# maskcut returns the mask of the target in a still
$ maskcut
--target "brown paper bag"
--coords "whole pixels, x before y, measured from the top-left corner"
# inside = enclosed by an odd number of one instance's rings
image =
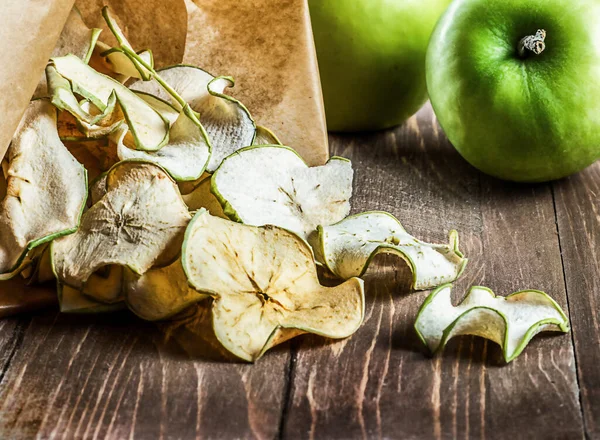
[[[315,52],[306,0],[77,0],[76,4],[87,25],[104,29],[100,39],[110,44],[115,44],[99,13],[107,3],[135,49],[152,49],[157,67],[184,62],[197,65],[216,75],[231,75],[237,80],[233,93],[246,105],[258,123],[272,129],[285,144],[297,149],[310,165],[323,164],[328,156],[326,127]],[[14,131],[36,87],[73,4],[73,0],[5,0],[0,18],[0,40],[5,56],[5,63],[0,65],[0,107],[3,116],[0,120],[0,156],[4,155]],[[53,287],[27,287],[19,275],[11,281],[0,283],[0,316],[43,306],[56,298]]]
[[[70,11],[74,0],[3,0],[0,18],[0,48],[3,58],[0,68],[0,134],[0,157],[4,157],[13,134],[44,71],[45,66]]]

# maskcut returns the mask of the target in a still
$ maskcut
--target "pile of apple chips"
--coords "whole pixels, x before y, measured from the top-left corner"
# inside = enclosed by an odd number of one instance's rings
[[[62,52],[49,60],[46,72],[2,162],[0,224],[0,280],[22,275],[32,283],[56,282],[61,311],[75,313],[107,312],[127,308],[145,320],[168,320],[200,303],[211,313],[212,331],[223,348],[239,358],[253,362],[271,347],[306,331],[332,338],[346,338],[360,328],[364,315],[363,275],[376,253],[395,253],[412,268],[414,289],[430,289],[456,280],[467,262],[458,248],[457,232],[451,232],[448,244],[428,244],[409,235],[392,215],[381,212],[367,212],[349,217],[353,170],[349,160],[333,156],[326,165],[310,168],[293,149],[282,145],[270,130],[256,125],[249,110],[226,92],[234,84],[231,77],[214,76],[198,67],[181,65],[155,70],[151,50],[135,52],[106,7],[102,14],[118,43],[114,48],[99,42],[99,30],[87,28],[77,13],[72,13],[67,24],[69,40],[59,43]],[[425,339],[434,340],[440,321],[430,313],[454,313],[451,306],[422,314],[419,330]],[[317,275],[317,267],[340,281],[333,287],[322,286]]]

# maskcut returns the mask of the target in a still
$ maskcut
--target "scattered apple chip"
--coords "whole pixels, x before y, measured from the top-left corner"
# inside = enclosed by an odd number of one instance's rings
[[[336,224],[318,227],[316,241],[314,234],[309,240],[313,246],[318,260],[322,263],[335,275],[343,279],[355,276],[362,276],[375,256],[381,253],[394,254],[401,258],[410,266],[413,276],[413,287],[418,290],[429,289],[456,280],[465,268],[467,260],[458,249],[458,233],[452,230],[449,235],[449,244],[431,244],[423,242],[408,234],[397,219],[387,212],[373,211],[350,216]]]
[[[15,276],[30,250],[57,237],[74,232],[78,227],[87,196],[87,182],[86,171],[67,150],[58,137],[56,111],[46,99],[31,101],[24,115],[8,150],[5,174],[7,178],[6,192],[0,206],[0,279],[5,279]]]
[[[73,234],[54,241],[51,246],[53,269],[59,282],[80,290],[92,274],[102,267],[108,265],[119,265],[126,266],[138,274],[142,274],[152,267],[170,263],[178,255],[186,226],[191,216],[180,195],[176,184],[163,169],[153,164],[137,161],[125,161],[117,164],[106,174],[106,193],[83,214],[80,228]]]
[[[130,149],[123,142],[127,130],[123,130],[117,140],[117,154],[121,160],[138,159],[154,163],[163,167],[176,181],[188,181],[198,179],[205,170],[211,154],[211,148],[201,124],[187,105],[180,113],[177,119],[170,128],[169,137],[169,142],[156,152],[147,152]]]
[[[139,150],[150,151],[155,151],[161,148],[168,140],[169,123],[145,101],[122,84],[109,77],[98,72],[73,55],[52,58],[51,63],[46,70],[49,90],[51,94],[53,104],[62,110],[68,111],[81,121],[91,124],[110,125],[115,122],[111,113],[119,108],[129,128],[133,141],[127,139],[127,143]],[[95,105],[102,113],[98,115],[93,115],[82,109],[76,99],[75,94],[81,95]],[[107,119],[111,123],[104,123]]]
[[[451,302],[451,285],[443,285],[431,293],[420,308],[415,324],[415,328],[421,340],[433,353],[442,349],[450,338],[460,335],[476,335],[493,341],[501,346],[505,361],[510,362],[518,356],[534,336],[543,331],[569,332],[568,318],[557,303],[545,293],[537,290],[526,290],[514,293],[505,297],[497,296],[487,287],[472,287],[459,305],[453,306]]]
[[[212,155],[207,168],[208,172],[213,172],[220,164],[225,157],[244,147],[252,145],[256,129],[253,119],[244,105],[237,100],[225,94],[223,90],[234,85],[233,80],[229,77],[215,77],[199,68],[192,66],[177,65],[157,71],[161,78],[183,101],[188,103],[194,111],[199,113],[199,118],[207,133],[212,147]],[[172,101],[176,108],[181,108],[181,102],[157,82],[153,81],[136,81],[129,87],[133,90],[145,92],[166,101]]]
[[[180,312],[195,303],[210,296],[199,292],[190,286],[182,267],[180,258],[177,258],[174,263],[165,267],[152,269],[141,275],[125,268],[124,288],[126,295],[126,303],[133,312],[143,319],[152,321],[166,319]]]
[[[262,126],[256,126],[256,133],[255,138],[252,145],[283,145],[281,142],[273,132],[267,128]]]
[[[305,241],[293,233],[274,226],[255,227],[240,224],[212,216],[203,208],[195,215],[187,229],[182,249],[182,265],[190,283],[195,289],[212,295],[213,327],[217,338],[228,351],[247,361],[255,361],[269,348],[299,334],[309,332],[332,338],[344,338],[353,334],[361,324],[364,314],[364,296],[362,279],[352,278],[337,287],[327,288],[319,283],[312,251]]]
[[[253,146],[238,151],[225,159],[212,176],[212,191],[222,204],[225,214],[236,221],[255,226],[270,224],[282,227],[297,233],[305,238],[320,225],[327,225],[338,222],[348,215],[350,208],[349,200],[352,193],[353,170],[349,160],[333,156],[326,165],[310,168],[293,149],[282,146]]]

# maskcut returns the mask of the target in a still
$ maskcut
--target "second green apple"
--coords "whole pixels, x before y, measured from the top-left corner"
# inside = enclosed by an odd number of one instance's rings
[[[400,124],[420,108],[427,99],[425,72],[425,57],[429,38],[438,19],[451,1],[447,0],[309,0],[310,11],[318,58],[328,126],[330,131],[360,131],[381,129]]]

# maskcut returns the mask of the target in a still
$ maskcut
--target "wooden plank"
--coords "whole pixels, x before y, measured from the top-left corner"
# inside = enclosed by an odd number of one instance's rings
[[[554,184],[557,218],[571,317],[577,362],[582,405],[588,438],[600,438],[600,254],[600,161],[580,174]]]
[[[416,312],[427,293],[408,293],[405,282],[399,287],[396,273],[383,264],[367,275],[367,313],[364,325],[354,337],[346,341],[325,343],[315,337],[306,337],[294,343],[292,382],[283,433],[285,438],[405,438],[582,438],[583,432],[572,344],[569,336],[537,337],[522,356],[509,365],[504,365],[499,347],[472,337],[457,338],[450,343],[443,356],[432,359],[425,356],[412,328]],[[563,306],[567,305],[550,187],[505,184],[479,174],[462,160],[441,134],[430,108],[426,107],[402,128],[384,133],[354,137],[336,136],[331,139],[332,153],[350,157],[355,164],[356,178],[354,210],[383,209],[398,215],[409,232],[427,240],[443,240],[448,229],[457,228],[462,236],[462,248],[471,259],[465,275],[455,286],[455,298],[463,297],[467,285],[484,284],[503,294],[529,287],[545,289]]]
[[[208,438],[274,438],[279,428],[286,384],[289,355],[286,350],[278,350],[271,354],[256,367],[244,364],[224,363],[201,359],[192,360],[172,345],[163,343],[161,335],[153,324],[143,322],[126,313],[108,316],[78,316],[58,315],[54,312],[34,317],[15,352],[0,386],[0,438],[20,439],[33,438],[105,438],[109,439]],[[2,322],[2,348],[8,352],[14,345],[15,331],[7,328],[20,321],[14,318]]]

